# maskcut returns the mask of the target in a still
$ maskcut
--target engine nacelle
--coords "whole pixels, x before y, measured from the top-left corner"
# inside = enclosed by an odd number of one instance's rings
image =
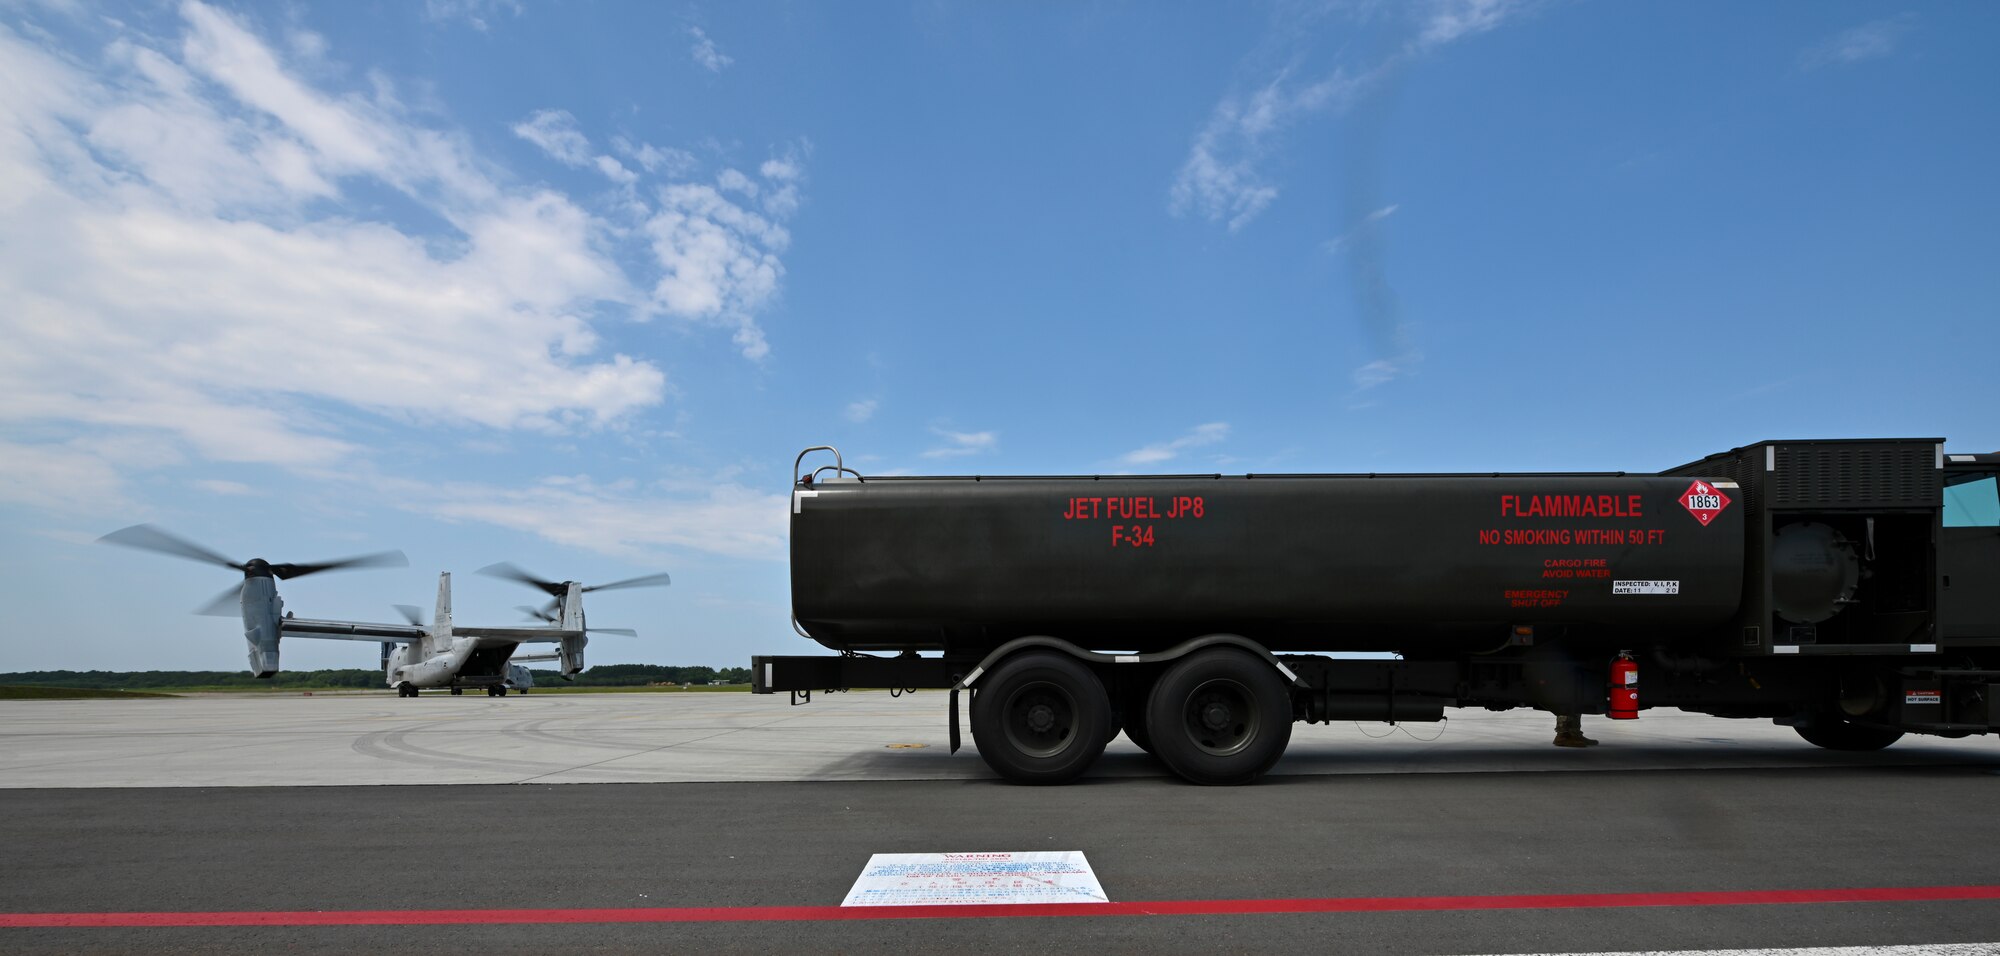
[[[245,635],[249,668],[257,678],[271,678],[280,668],[279,632],[266,624],[254,628],[246,631]]]
[[[560,669],[563,677],[573,679],[585,666],[584,649],[588,642],[586,635],[563,639],[560,643]]]
[[[257,678],[270,678],[280,669],[279,641],[282,635],[283,604],[270,577],[247,577],[242,586],[239,597],[249,668]]]

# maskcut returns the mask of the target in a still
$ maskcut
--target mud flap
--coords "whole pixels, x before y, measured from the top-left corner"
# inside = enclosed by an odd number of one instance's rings
[[[950,689],[949,696],[949,752],[954,754],[959,750],[961,745],[958,702],[959,688],[955,686]]]

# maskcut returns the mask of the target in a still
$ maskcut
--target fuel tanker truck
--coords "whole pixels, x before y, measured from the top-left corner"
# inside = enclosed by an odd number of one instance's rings
[[[949,689],[951,749],[958,750],[961,695],[979,755],[1001,776],[1024,783],[1062,783],[1085,772],[1120,731],[1184,779],[1207,785],[1253,781],[1281,757],[1296,721],[1442,721],[1446,708],[1521,708],[1634,720],[1653,707],[1778,722],[1820,748],[1874,751],[1911,732],[1959,738],[2000,728],[2000,454],[1947,454],[1940,439],[1763,441],[1656,473],[1292,474],[1026,477],[870,477],[855,472],[827,445],[795,459],[789,528],[794,629],[836,654],[753,657],[753,691],[793,696],[858,687]]]

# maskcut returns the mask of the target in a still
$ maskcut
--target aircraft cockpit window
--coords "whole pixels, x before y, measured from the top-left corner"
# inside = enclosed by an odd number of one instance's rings
[[[2000,477],[1984,476],[1945,485],[1944,493],[1943,526],[1948,527],[2000,527]]]

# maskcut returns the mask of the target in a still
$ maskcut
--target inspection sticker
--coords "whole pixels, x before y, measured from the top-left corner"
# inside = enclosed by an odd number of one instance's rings
[[[1022,852],[912,853],[874,853],[841,905],[854,906],[965,905],[1079,903],[1109,902],[1082,851],[1028,851]]]
[[[1612,595],[1678,595],[1681,583],[1676,580],[1614,580],[1612,584]]]

